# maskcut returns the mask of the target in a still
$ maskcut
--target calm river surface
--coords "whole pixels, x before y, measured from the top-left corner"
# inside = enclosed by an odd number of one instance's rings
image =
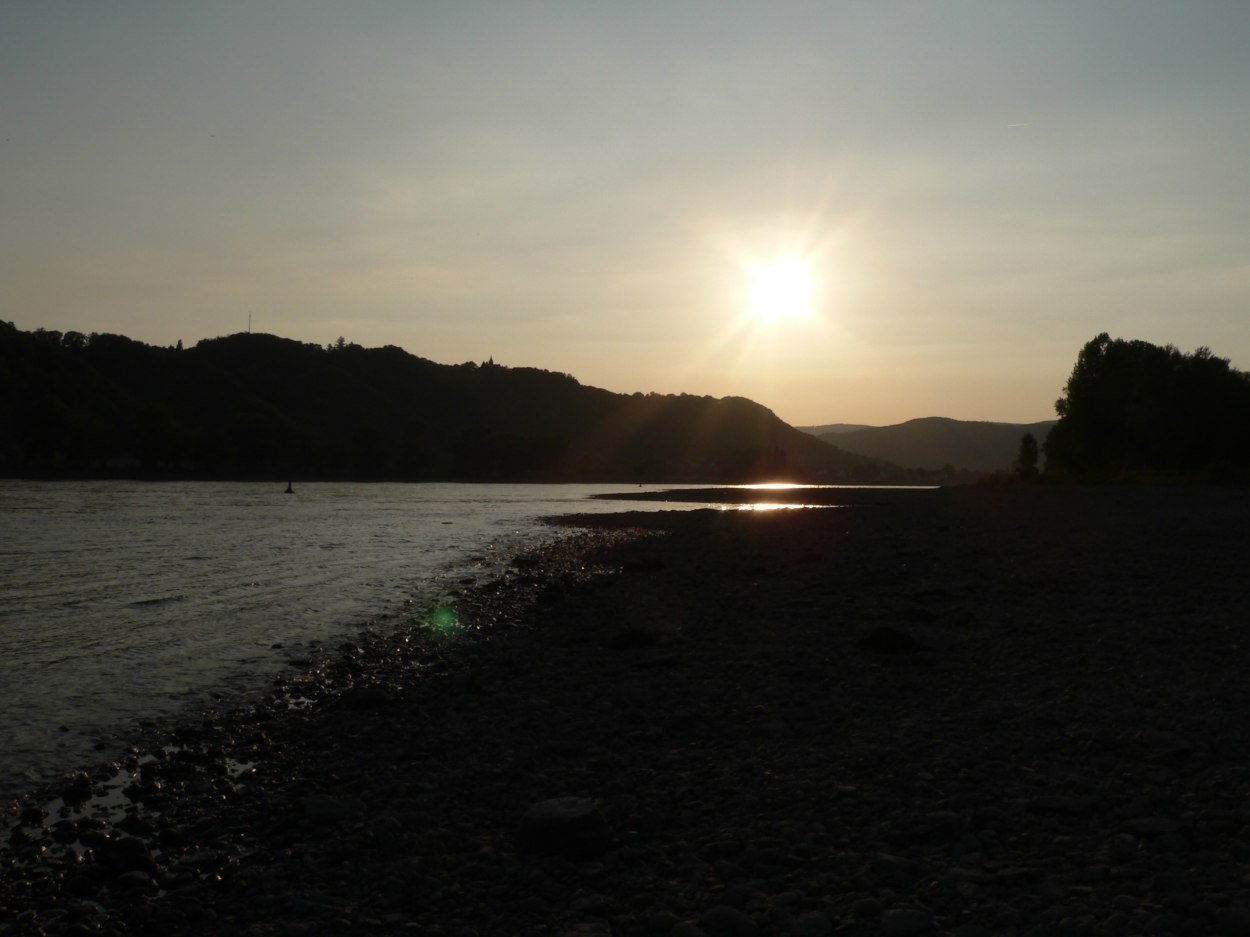
[[[543,515],[701,506],[586,500],[590,494],[623,490],[620,486],[308,483],[286,496],[280,483],[33,482],[0,480],[0,801],[69,770],[101,759],[93,745],[103,740],[111,751],[133,734],[136,723],[211,703],[213,693],[238,694],[260,686],[299,648],[360,629],[365,623],[437,595],[467,571],[503,558],[523,542],[552,534],[534,524]]]

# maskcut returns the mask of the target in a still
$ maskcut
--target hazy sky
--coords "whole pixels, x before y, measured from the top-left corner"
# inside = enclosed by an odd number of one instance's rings
[[[926,415],[1021,422],[1048,418],[1081,346],[1099,332],[1212,351],[1250,368],[1250,3],[1142,0],[722,2],[262,2],[0,0],[0,316],[21,328],[112,332],[163,345],[252,329],[324,345],[341,335],[364,346],[393,344],[441,363],[485,360],[557,370],[611,390],[750,396],[792,423],[891,423]],[[816,314],[763,324],[744,319],[752,266],[789,251],[813,265]]]

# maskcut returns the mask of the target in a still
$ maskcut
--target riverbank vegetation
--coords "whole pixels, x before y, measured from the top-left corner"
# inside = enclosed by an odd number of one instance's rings
[[[785,481],[854,484],[949,484],[973,481],[986,473],[953,468],[902,468],[875,452],[855,453],[837,446],[838,435],[816,438],[787,425],[768,409],[748,399],[648,393],[621,394],[583,385],[567,374],[484,363],[438,364],[392,346],[368,349],[341,339],[327,348],[269,335],[245,333],[202,341],[192,347],[154,347],[119,335],[47,331],[24,332],[0,321],[0,475],[55,477],[284,478],[343,480],[723,483]],[[1056,407],[1058,423],[1026,426],[1045,459],[1028,447],[1002,478],[1088,481],[1250,481],[1250,377],[1204,347],[1190,353],[1101,333],[1082,348]]]
[[[1055,409],[1060,419],[1044,440],[1047,473],[1090,480],[1205,481],[1250,480],[1250,377],[1204,347],[1188,355],[1171,346],[1160,347],[1140,340],[1113,339],[1105,332],[1084,345]]]

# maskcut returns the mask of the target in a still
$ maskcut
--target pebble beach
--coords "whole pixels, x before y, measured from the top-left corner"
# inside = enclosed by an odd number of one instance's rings
[[[257,702],[161,729],[128,751],[10,807],[0,850],[0,934],[377,934],[740,937],[1104,934],[1250,935],[1250,590],[1250,493],[1243,489],[1129,488],[1006,485],[917,491],[807,491],[793,496],[832,502],[812,510],[631,512],[555,519],[564,535],[514,559],[502,574],[463,583],[437,609],[290,667]]]

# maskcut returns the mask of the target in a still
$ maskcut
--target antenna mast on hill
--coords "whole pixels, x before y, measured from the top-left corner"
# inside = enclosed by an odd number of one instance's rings
[[[248,317],[248,328],[247,330],[249,335],[251,332],[252,318],[252,314],[249,310]]]

